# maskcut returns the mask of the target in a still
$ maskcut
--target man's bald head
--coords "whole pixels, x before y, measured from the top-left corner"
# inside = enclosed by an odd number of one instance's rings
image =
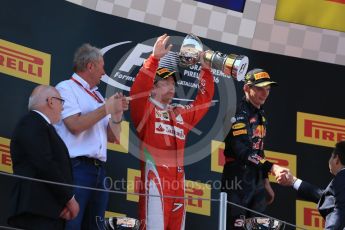
[[[46,105],[48,96],[49,97],[55,97],[59,95],[58,91],[53,87],[52,86],[40,85],[36,87],[31,94],[29,99],[28,108],[30,110],[34,110]]]

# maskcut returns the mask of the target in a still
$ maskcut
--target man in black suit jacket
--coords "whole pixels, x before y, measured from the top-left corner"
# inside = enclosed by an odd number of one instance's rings
[[[57,133],[52,125],[60,120],[62,106],[64,101],[58,92],[54,87],[41,85],[34,89],[29,99],[29,108],[30,112],[21,119],[16,127],[11,140],[10,149],[13,165],[14,174],[45,180],[63,183],[72,184],[73,182],[70,160],[67,147]],[[27,229],[64,229],[65,221],[75,218],[79,211],[79,206],[74,197],[72,187],[62,186],[40,182],[35,182],[30,180],[18,179],[14,185],[11,198],[13,199],[12,206],[8,220],[9,225]]]
[[[337,143],[333,152],[329,160],[329,165],[330,171],[335,177],[329,184],[325,190],[321,190],[321,189],[297,178],[290,173],[285,174],[276,177],[279,184],[289,186],[293,186],[297,191],[298,195],[302,198],[313,202],[318,203],[318,209],[321,215],[325,220],[325,229],[334,230],[341,230],[345,228],[345,140]]]

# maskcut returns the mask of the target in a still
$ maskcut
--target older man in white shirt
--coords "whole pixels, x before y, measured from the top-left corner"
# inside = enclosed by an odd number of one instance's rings
[[[65,102],[62,114],[62,121],[56,125],[56,129],[68,147],[72,163],[74,180],[76,185],[99,188],[104,188],[105,168],[105,163],[107,159],[107,141],[114,142],[119,136],[123,112],[128,109],[128,102],[122,94],[116,94],[105,100],[101,94],[97,91],[97,86],[100,82],[101,77],[105,74],[103,56],[99,49],[88,44],[84,44],[76,51],[74,59],[74,73],[70,79],[60,82],[56,87]],[[97,229],[96,217],[104,217],[108,199],[108,194],[104,192],[98,192],[91,190],[76,188],[74,190],[76,199],[80,205],[80,211],[78,216],[74,220],[67,222],[66,229]]]

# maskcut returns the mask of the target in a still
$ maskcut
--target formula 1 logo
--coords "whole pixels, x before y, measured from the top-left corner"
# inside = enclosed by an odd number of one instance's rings
[[[106,98],[117,92],[121,92],[127,96],[138,72],[145,61],[153,51],[153,46],[157,38],[152,38],[145,41],[138,42],[129,40],[116,43],[100,48],[106,63],[112,63],[112,69],[109,75],[104,75],[101,80],[107,85],[105,95]],[[214,93],[216,98],[212,100],[211,105],[207,104],[209,108],[206,118],[211,110],[217,110],[216,115],[207,126],[199,127],[190,127],[189,132],[197,141],[194,141],[192,145],[187,145],[185,149],[186,157],[184,163],[186,165],[197,162],[202,159],[208,156],[210,153],[203,150],[208,147],[211,139],[215,137],[221,139],[224,131],[220,129],[227,113],[234,113],[234,111],[226,108],[234,108],[236,103],[236,91],[234,81],[230,76],[226,75],[220,70],[212,70],[215,86],[219,88],[218,93]],[[178,53],[184,37],[178,36],[171,36],[169,41],[173,46],[172,50],[167,53],[159,62],[159,66],[167,68],[171,71],[175,71],[179,75],[173,103],[177,103],[184,106],[185,110],[197,110],[199,107],[192,104],[197,93],[208,89],[208,81],[199,80],[201,69],[201,65],[197,64],[189,67],[180,67]],[[181,139],[186,139],[185,135],[181,130],[167,129],[161,125],[154,131],[159,132],[174,132]],[[140,159],[138,145],[133,144],[129,152]],[[134,129],[129,129],[130,140],[137,137]],[[182,117],[176,117],[181,119],[176,119],[177,122],[186,126],[191,125],[183,121]],[[162,121],[168,119],[161,114],[156,114]],[[127,46],[131,46],[123,53],[115,51],[127,49]],[[221,78],[223,84],[218,84]],[[126,119],[129,113],[125,113]],[[204,46],[205,50],[208,47]],[[218,106],[218,103],[223,104]]]
[[[130,82],[130,86],[132,84],[139,69],[142,65],[146,58],[148,58],[153,49],[153,45],[156,38],[144,42],[136,44],[132,49],[122,56],[122,58],[116,63],[110,77],[109,75],[104,75],[101,80],[107,84],[121,90],[129,92],[130,91],[130,87],[127,82]],[[160,60],[160,66],[168,68],[171,71],[180,70],[177,72],[182,72],[182,76],[178,82],[178,84],[192,89],[189,92],[185,93],[181,91],[176,92],[178,97],[173,100],[180,101],[194,101],[189,99],[196,89],[204,90],[203,89],[206,85],[198,84],[198,80],[201,67],[200,65],[191,66],[190,68],[184,69],[178,65],[178,51],[171,51]],[[101,51],[104,56],[113,49],[120,46],[133,43],[131,41],[120,42],[112,44],[101,49]],[[218,83],[220,77],[230,78],[219,70],[212,70],[214,77],[215,83]],[[178,44],[182,42],[180,37],[173,37],[169,40],[178,48]]]

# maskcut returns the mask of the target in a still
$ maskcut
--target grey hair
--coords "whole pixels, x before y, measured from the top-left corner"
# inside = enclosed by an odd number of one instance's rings
[[[43,105],[45,105],[47,102],[48,97],[57,96],[58,96],[58,92],[54,87],[50,86],[43,85],[39,85],[33,90],[29,98],[28,107],[29,111],[37,109]]]
[[[97,48],[86,43],[84,44],[78,48],[74,56],[73,63],[73,70],[76,72],[80,72],[85,71],[88,63],[93,62],[100,60],[103,56],[100,50],[100,49]]]

